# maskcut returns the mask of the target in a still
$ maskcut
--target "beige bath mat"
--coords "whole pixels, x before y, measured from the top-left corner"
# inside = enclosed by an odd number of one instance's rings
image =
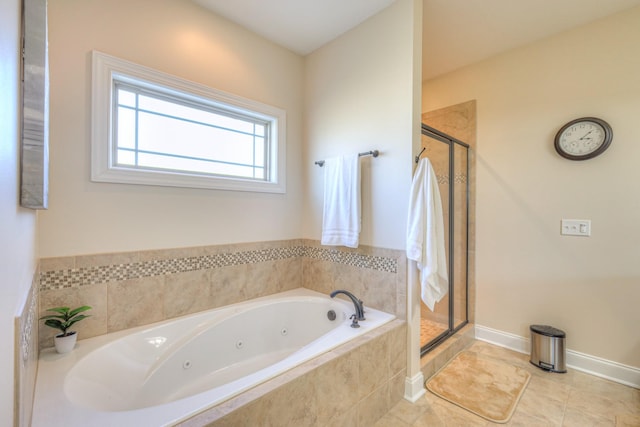
[[[510,418],[531,377],[527,371],[471,351],[461,351],[448,364],[426,382],[427,389],[442,398],[488,420],[498,423],[506,423]]]
[[[640,426],[640,415],[628,414],[624,414],[620,415],[616,415],[615,420],[616,422],[615,427],[635,427]]]

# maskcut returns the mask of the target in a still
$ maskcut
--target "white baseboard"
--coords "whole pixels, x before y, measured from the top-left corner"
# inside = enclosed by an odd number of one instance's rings
[[[410,402],[414,403],[426,393],[424,385],[424,377],[421,371],[412,378],[406,377],[405,382],[405,391],[404,398]]]
[[[566,363],[567,367],[629,386],[640,389],[640,368],[633,367],[604,359],[594,356],[567,349],[566,354]],[[475,338],[479,340],[487,342],[525,354],[530,354],[530,339],[479,325],[475,325]]]

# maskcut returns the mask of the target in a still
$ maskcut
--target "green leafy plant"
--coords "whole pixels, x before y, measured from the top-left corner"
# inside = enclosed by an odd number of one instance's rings
[[[53,315],[47,315],[40,318],[40,320],[44,320],[45,325],[58,330],[62,331],[61,337],[71,335],[75,332],[66,332],[70,327],[77,322],[91,316],[90,315],[80,314],[93,308],[89,306],[82,306],[72,310],[68,307],[61,307],[51,308],[47,310],[58,313]]]

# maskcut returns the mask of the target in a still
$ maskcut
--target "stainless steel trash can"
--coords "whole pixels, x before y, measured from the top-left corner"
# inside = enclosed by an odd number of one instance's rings
[[[564,331],[547,325],[530,325],[531,339],[531,355],[530,362],[534,365],[540,368],[551,372],[566,373],[566,350],[565,343],[566,335]]]

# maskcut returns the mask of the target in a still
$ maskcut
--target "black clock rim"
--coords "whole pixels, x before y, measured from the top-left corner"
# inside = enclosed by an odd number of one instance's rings
[[[585,160],[593,158],[603,153],[611,144],[613,136],[613,132],[611,126],[604,120],[594,117],[583,117],[581,118],[575,119],[565,124],[556,134],[554,141],[554,146],[559,155],[570,160]],[[602,145],[596,150],[586,155],[578,156],[567,153],[560,147],[559,141],[560,137],[565,130],[574,125],[581,122],[585,122],[586,121],[593,122],[601,126],[604,130],[605,134],[605,138]]]

